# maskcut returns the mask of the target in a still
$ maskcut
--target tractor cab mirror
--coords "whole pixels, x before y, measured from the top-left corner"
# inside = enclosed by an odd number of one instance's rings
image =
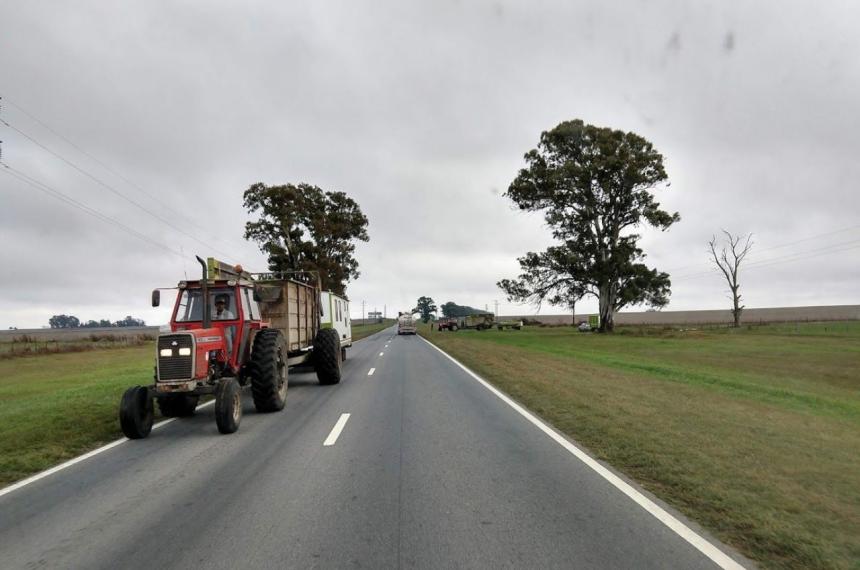
[[[158,307],[160,304],[160,291],[156,289],[152,291],[151,301],[153,307]]]

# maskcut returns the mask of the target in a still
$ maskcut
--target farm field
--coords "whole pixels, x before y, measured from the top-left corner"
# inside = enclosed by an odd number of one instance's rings
[[[860,371],[860,321],[684,331],[655,328],[622,328],[614,335],[583,334],[568,328],[527,328],[521,331],[478,331],[439,332],[423,327],[420,333],[602,458],[766,568],[857,568],[860,560]]]
[[[25,356],[0,360],[0,487],[52,466],[122,436],[117,419],[118,404],[125,389],[132,385],[152,383],[154,342],[135,347]]]

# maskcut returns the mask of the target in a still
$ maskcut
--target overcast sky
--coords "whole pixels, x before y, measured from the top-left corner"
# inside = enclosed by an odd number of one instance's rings
[[[490,309],[499,300],[501,314],[530,314],[534,309],[509,306],[494,283],[518,273],[517,257],[553,243],[540,215],[519,213],[503,195],[542,132],[570,119],[639,133],[664,154],[671,186],[657,192],[660,203],[682,217],[667,233],[643,231],[647,262],[672,274],[671,310],[727,308],[726,284],[708,268],[707,241],[721,228],[755,235],[749,269],[742,272],[742,292],[748,307],[860,303],[860,5],[855,2],[388,2],[50,2],[1,0],[0,5],[0,117],[15,128],[0,124],[3,163],[75,200],[76,208],[0,172],[0,257],[5,276],[0,287],[0,328],[45,326],[53,314],[74,314],[82,320],[136,316],[152,324],[167,322],[167,310],[149,308],[149,291],[200,275],[193,255],[211,255],[261,271],[267,264],[255,245],[243,240],[242,192],[252,183],[306,182],[353,196],[369,219],[370,242],[357,248],[361,277],[348,286],[353,318],[361,316],[361,301],[390,315],[413,306],[420,295]],[[581,302],[582,312],[596,310],[596,300]],[[90,216],[81,207],[92,208],[112,222]]]

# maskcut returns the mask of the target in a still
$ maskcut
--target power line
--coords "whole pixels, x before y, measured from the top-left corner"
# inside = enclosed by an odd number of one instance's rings
[[[853,240],[802,252],[797,252],[773,258],[756,261],[744,265],[744,269],[753,269],[761,267],[765,267],[788,262],[796,261],[833,253],[838,253],[858,248],[860,248],[860,240]],[[717,270],[714,267],[711,271],[689,274],[673,278],[673,281],[698,278],[713,274]]]
[[[754,256],[759,253],[782,248],[814,240],[820,238],[847,232],[857,229],[860,229],[860,224],[854,225],[831,231],[819,234],[815,234],[798,240],[772,246],[762,249],[756,249],[750,252]],[[706,263],[695,263],[671,269],[671,272],[679,272],[686,269],[700,267],[708,264]]]
[[[94,181],[109,191],[178,232],[190,238],[204,246],[224,255],[230,258],[234,257],[229,254],[220,250],[190,234],[117,190],[110,185],[90,173],[38,141],[18,128],[12,125],[3,119],[0,119],[0,123],[14,130],[47,152],[51,154]]]
[[[16,103],[4,97],[0,97],[0,100],[4,100],[23,114],[80,152],[98,164],[103,168],[137,190],[158,203],[163,207],[176,215],[204,233],[208,230],[201,226],[157,197],[149,193],[143,188],[114,169],[78,145],[26,110]],[[223,240],[216,238],[224,244]]]
[[[106,223],[111,224],[136,237],[180,257],[184,257],[181,253],[145,235],[115,219],[71,197],[66,194],[47,185],[13,168],[4,162],[0,162],[0,166],[4,167],[0,171],[5,173],[58,200]]]

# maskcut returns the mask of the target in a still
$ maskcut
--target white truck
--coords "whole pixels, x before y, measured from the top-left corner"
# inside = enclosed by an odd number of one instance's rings
[[[322,315],[320,323],[320,329],[331,328],[337,332],[340,341],[341,357],[341,361],[346,361],[346,349],[352,345],[351,320],[349,314],[349,301],[344,297],[337,295],[330,291],[321,291],[321,301]]]
[[[416,321],[411,313],[400,313],[398,320],[398,335],[410,334],[417,335],[417,330]]]

